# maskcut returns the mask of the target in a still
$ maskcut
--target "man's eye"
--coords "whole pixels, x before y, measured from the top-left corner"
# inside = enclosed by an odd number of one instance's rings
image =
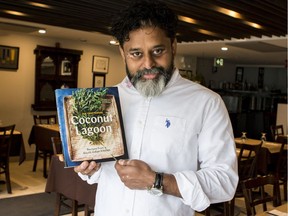
[[[129,54],[132,55],[130,56],[137,57],[138,58],[142,56],[142,53],[140,52],[134,52]]]
[[[153,50],[153,55],[161,55],[163,53],[163,49],[157,49]]]

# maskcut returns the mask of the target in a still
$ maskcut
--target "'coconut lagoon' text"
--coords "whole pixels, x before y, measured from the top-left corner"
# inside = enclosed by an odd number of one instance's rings
[[[80,117],[74,116],[71,119],[71,123],[75,126],[79,124],[83,125],[84,124],[90,125],[92,124],[101,123],[105,123],[112,122],[113,119],[111,113],[110,115],[104,116],[100,116],[84,117],[78,118]],[[85,127],[80,130],[82,131],[79,131],[77,127],[75,127],[76,129],[76,133],[79,135],[86,135],[91,136],[94,134],[109,132],[112,132],[112,128],[110,125],[104,126],[103,125],[99,127]]]

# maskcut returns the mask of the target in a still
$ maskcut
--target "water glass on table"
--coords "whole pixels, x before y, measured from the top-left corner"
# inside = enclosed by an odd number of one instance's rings
[[[247,140],[247,136],[246,135],[247,133],[246,132],[242,132],[242,134],[241,139],[243,143]]]
[[[261,140],[263,144],[266,142],[266,133],[261,133]]]

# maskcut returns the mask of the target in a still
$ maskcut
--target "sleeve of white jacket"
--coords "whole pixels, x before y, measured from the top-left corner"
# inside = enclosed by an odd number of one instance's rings
[[[85,181],[87,181],[88,184],[93,184],[98,183],[98,180],[100,176],[102,169],[102,167],[100,167],[100,169],[92,175],[90,176],[81,174],[80,171],[78,174],[81,179]]]
[[[205,106],[203,118],[203,125],[198,135],[198,159],[199,167],[197,172],[189,171],[185,171],[174,173],[180,193],[181,193],[184,203],[197,211],[201,211],[207,208],[212,203],[216,203],[228,201],[232,199],[234,195],[238,182],[238,177],[237,158],[233,132],[228,114],[224,104],[220,97],[216,97]]]

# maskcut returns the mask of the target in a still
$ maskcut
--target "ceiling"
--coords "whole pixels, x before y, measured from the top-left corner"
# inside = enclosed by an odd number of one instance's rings
[[[180,23],[177,31],[178,49],[178,53],[206,58],[221,57],[229,61],[241,64],[284,65],[287,60],[287,0],[239,0],[235,1],[227,0],[163,0],[179,15]],[[44,1],[38,0],[33,1],[15,0],[0,0],[0,36],[14,32],[20,32],[24,34],[37,35],[38,28],[45,28],[47,33],[44,37],[64,39],[79,40],[86,43],[103,44],[107,44],[111,38],[109,31],[112,16],[131,2],[128,0],[76,0],[78,1],[64,0],[60,1],[54,0],[48,0]],[[24,13],[24,16],[17,16],[7,13],[7,11],[15,11]],[[228,51],[224,52],[219,49],[223,46],[228,47]],[[234,11],[234,17],[228,16],[232,12],[228,10]],[[250,25],[258,25],[257,29]],[[35,5],[35,3],[41,3],[42,5]],[[183,20],[188,20],[190,23]]]

